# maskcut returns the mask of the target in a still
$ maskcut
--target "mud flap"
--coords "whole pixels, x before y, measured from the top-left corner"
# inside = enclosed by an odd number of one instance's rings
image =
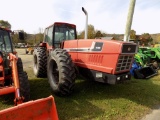
[[[44,98],[33,101],[31,101],[24,103],[20,104],[17,106],[13,107],[3,110],[0,111],[0,119],[3,120],[23,120],[21,119],[26,120],[58,120],[58,117],[56,107],[54,100],[55,99],[51,96],[47,97],[49,98]]]
[[[134,72],[134,78],[139,79],[145,79],[149,78],[158,74],[158,72],[154,69],[152,67],[146,66],[148,67],[144,67],[139,69],[135,69]]]

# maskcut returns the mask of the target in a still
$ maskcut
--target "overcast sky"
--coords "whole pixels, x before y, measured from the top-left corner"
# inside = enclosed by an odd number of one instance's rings
[[[130,0],[0,0],[1,5],[0,8],[0,20],[5,20],[9,22],[12,26],[12,30],[17,30],[22,29],[28,33],[35,33],[39,32],[39,28],[43,28],[47,27],[57,21],[72,23],[77,25],[77,31],[82,31],[85,26],[85,16],[82,10],[82,6],[87,10],[89,15],[88,18],[88,24],[92,24],[96,30],[100,30],[109,33],[124,33]],[[136,32],[137,34],[148,33],[160,33],[160,0],[136,0],[136,4],[134,14],[133,20],[132,27]]]

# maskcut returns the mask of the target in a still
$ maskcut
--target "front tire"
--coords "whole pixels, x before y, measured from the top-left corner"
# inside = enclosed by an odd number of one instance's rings
[[[47,61],[46,48],[44,47],[38,47],[34,50],[33,55],[33,70],[36,77],[41,78],[45,78],[47,75]]]
[[[48,59],[47,70],[48,79],[50,84],[50,86],[53,92],[57,95],[61,96],[65,96],[71,94],[73,92],[73,88],[75,84],[76,73],[75,72],[75,68],[70,56],[67,51],[59,48],[58,48],[53,51],[52,50]]]
[[[30,100],[30,87],[28,79],[27,73],[23,71],[23,72],[18,73],[20,86],[20,92],[21,96],[25,97],[24,98],[24,102],[26,102]]]
[[[18,74],[20,89],[20,95],[24,97],[24,99],[25,97],[24,102],[26,102],[30,100],[30,87],[28,79],[27,73],[23,71],[23,66],[21,58],[18,58],[17,64]]]

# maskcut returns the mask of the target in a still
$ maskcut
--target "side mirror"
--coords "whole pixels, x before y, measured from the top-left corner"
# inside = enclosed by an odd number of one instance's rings
[[[18,35],[20,40],[24,40],[24,32],[18,32]]]

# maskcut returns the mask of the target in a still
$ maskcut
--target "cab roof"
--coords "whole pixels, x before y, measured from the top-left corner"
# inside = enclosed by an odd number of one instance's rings
[[[53,27],[51,26],[57,25],[66,24],[73,27],[74,28],[76,28],[76,25],[68,23],[62,22],[55,22],[55,23],[47,27],[48,28]]]
[[[3,30],[10,32],[13,32],[8,28],[6,28],[2,26],[0,26],[0,29]]]

